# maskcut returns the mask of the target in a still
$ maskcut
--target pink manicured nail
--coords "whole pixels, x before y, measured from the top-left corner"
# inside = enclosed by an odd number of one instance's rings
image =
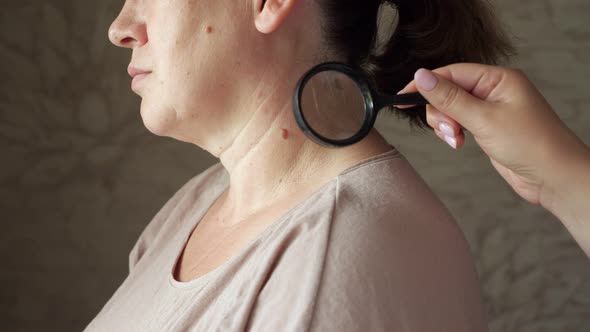
[[[448,145],[449,144],[453,149],[457,149],[457,142],[455,138],[453,137],[445,136],[444,138]]]
[[[439,125],[439,129],[445,136],[454,137],[455,135],[454,130],[453,130],[451,125],[445,122],[441,122]]]
[[[436,76],[430,71],[425,69],[420,69],[415,73],[415,77],[416,84],[424,90],[429,91],[433,90],[436,86],[438,84],[438,80]]]

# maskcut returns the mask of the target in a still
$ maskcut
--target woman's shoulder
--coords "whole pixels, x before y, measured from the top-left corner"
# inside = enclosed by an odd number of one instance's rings
[[[476,272],[467,241],[451,215],[403,156],[370,163],[345,174],[338,179],[330,238],[322,279],[322,289],[319,294],[312,324],[314,330],[332,329],[337,330],[401,330],[432,331],[438,327],[451,331],[481,331],[485,330]],[[338,323],[325,318],[337,309],[345,319]],[[426,313],[429,319],[425,321],[420,313]]]
[[[434,263],[433,258],[439,255],[443,257],[453,256],[467,266],[471,266],[470,249],[463,233],[450,212],[402,155],[395,158],[389,158],[363,166],[339,177],[334,204],[333,239],[339,239],[340,243],[336,242],[332,243],[336,250],[348,251],[352,250],[360,254],[359,259],[364,255],[371,255],[375,252],[381,252],[385,255],[373,255],[374,258],[381,257],[386,261],[409,252],[425,254],[424,261]],[[427,252],[437,252],[429,257]]]
[[[422,178],[414,169],[404,156],[396,151],[379,158],[375,158],[367,161],[342,173],[338,178],[338,185],[336,203],[339,211],[353,216],[357,210],[366,219],[374,219],[387,218],[400,220],[405,219],[413,220],[422,218],[441,217],[452,219],[447,209]]]
[[[285,227],[284,236],[280,237],[281,245],[267,247],[280,249],[277,263],[273,264],[274,274],[266,285],[262,301],[271,301],[267,297],[278,296],[277,303],[288,303],[286,311],[299,301],[310,299],[313,304],[309,326],[312,331],[336,330],[341,331],[373,330],[378,331],[432,331],[439,328],[450,331],[485,331],[476,273],[466,240],[451,215],[402,155],[390,153],[364,161],[340,174],[337,178],[291,215],[305,224],[303,228],[299,222],[293,222],[293,228]],[[267,309],[267,315],[276,315],[277,308]],[[310,289],[313,294],[306,296],[303,291]]]

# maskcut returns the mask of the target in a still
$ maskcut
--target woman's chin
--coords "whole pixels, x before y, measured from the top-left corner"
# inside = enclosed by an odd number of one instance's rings
[[[142,102],[140,113],[144,126],[152,133],[158,136],[169,136],[173,133],[173,129],[177,126],[176,121],[176,117],[173,109],[161,108],[155,108],[145,105],[143,101]]]

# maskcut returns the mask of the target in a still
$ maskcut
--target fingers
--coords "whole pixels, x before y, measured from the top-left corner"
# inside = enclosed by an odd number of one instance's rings
[[[470,130],[475,136],[480,136],[490,132],[490,128],[496,127],[495,121],[499,118],[493,116],[493,112],[498,109],[500,104],[514,104],[515,95],[523,94],[528,82],[525,75],[517,70],[499,67],[469,63],[448,65],[432,71],[421,69],[415,73],[415,79],[398,93],[409,93],[418,91],[431,103],[427,108],[427,117],[429,125],[434,128],[440,137],[452,146],[453,139],[464,139],[463,129]],[[413,107],[414,106],[397,106],[401,109]],[[458,141],[457,146],[461,145]]]
[[[428,125],[433,128],[438,137],[454,149],[460,149],[464,145],[465,139],[464,130],[460,124],[447,115],[439,111],[430,105],[427,105],[426,110],[426,116]]]
[[[446,135],[438,130],[435,130],[435,134],[444,142],[452,148],[456,150],[462,148],[465,142],[465,136],[463,132],[462,132],[456,136],[452,137]]]
[[[462,63],[458,64],[454,64],[439,68],[432,71],[438,75],[452,82],[476,97],[480,99],[487,100],[493,89],[497,88],[506,77],[519,76],[520,74],[518,70],[473,63]],[[415,79],[400,91],[400,93],[418,92]]]
[[[503,81],[508,70],[504,68],[492,66],[470,63],[462,63],[439,68],[433,71],[437,74],[452,82],[472,95],[482,100],[490,101],[489,98],[493,90],[497,88],[499,84]]]
[[[448,80],[477,98],[490,102],[500,102],[505,101],[505,90],[510,86],[514,88],[515,84],[509,84],[510,81],[521,80],[524,76],[520,71],[513,69],[499,67],[472,63],[459,63],[450,65],[433,70],[435,74]],[[397,94],[404,93],[419,92],[415,79]],[[413,107],[414,106],[397,106],[401,109]]]
[[[440,75],[425,69],[419,69],[415,75],[415,84],[421,94],[429,101],[430,105],[456,121],[469,130],[473,132],[473,128],[478,128],[489,109],[489,105],[484,101],[472,95],[459,86]]]
[[[463,129],[460,124],[445,114],[441,112],[429,105],[427,107],[427,121],[429,125],[433,128],[442,132],[450,136],[458,135]]]
[[[434,130],[438,137],[454,149],[458,149],[462,147],[465,141],[465,136],[462,128],[459,123],[458,123],[443,113],[428,105],[427,108],[427,122]]]

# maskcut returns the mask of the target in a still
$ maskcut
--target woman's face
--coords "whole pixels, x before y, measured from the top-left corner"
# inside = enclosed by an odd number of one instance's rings
[[[219,133],[219,128],[230,131],[239,129],[239,123],[247,117],[239,112],[240,107],[256,87],[256,69],[265,66],[263,34],[257,31],[254,21],[255,12],[254,7],[258,1],[214,0],[127,0],[119,15],[109,28],[109,37],[113,44],[132,49],[131,67],[150,73],[134,83],[133,90],[142,97],[141,114],[145,126],[155,134],[195,143],[209,150],[206,145]],[[223,123],[235,123],[237,128],[229,128]],[[229,140],[232,136],[225,132],[224,136]],[[224,144],[218,140],[214,144]]]

